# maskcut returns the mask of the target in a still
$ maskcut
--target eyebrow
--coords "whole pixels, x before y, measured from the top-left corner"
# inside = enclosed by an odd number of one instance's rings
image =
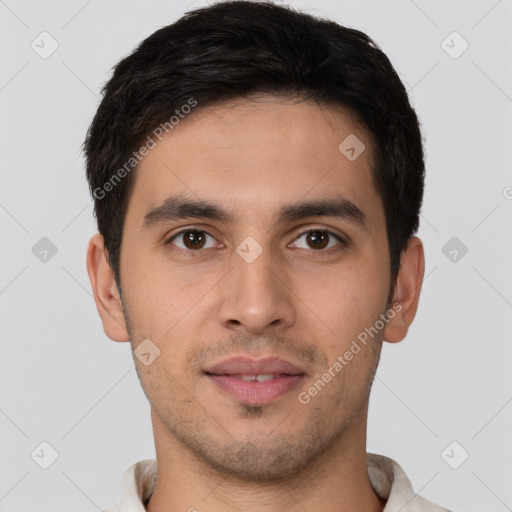
[[[197,218],[213,220],[233,225],[235,219],[234,215],[218,204],[203,200],[192,199],[181,196],[172,196],[167,198],[159,205],[151,209],[145,214],[142,226],[143,230],[150,229],[158,225],[173,221],[191,218]],[[280,210],[272,217],[275,224],[283,223],[318,216],[326,216],[348,221],[363,230],[367,229],[367,218],[361,209],[349,200],[340,196],[333,198],[310,200],[282,206]]]

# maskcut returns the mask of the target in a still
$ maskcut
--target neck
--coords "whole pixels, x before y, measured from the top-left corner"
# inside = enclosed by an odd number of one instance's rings
[[[279,512],[283,510],[317,512],[328,510],[339,512],[382,512],[386,503],[374,491],[368,475],[366,459],[366,415],[363,410],[361,416],[356,418],[347,430],[320,456],[308,467],[289,479],[270,483],[252,482],[213,468],[197,458],[168,432],[153,413],[153,423],[158,469],[156,485],[152,496],[146,507],[146,512],[175,512],[179,511],[202,512]]]

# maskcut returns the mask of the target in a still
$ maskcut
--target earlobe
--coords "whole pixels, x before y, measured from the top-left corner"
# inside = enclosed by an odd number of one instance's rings
[[[409,327],[413,321],[417,311],[424,273],[425,265],[423,245],[420,239],[412,236],[402,254],[400,269],[397,277],[393,295],[392,304],[399,303],[400,307],[394,308],[395,312],[394,317],[389,320],[384,331],[384,340],[392,343],[402,341],[405,337]]]
[[[87,270],[93,291],[97,309],[102,321],[105,334],[114,341],[124,342],[130,339],[126,325],[122,304],[112,268],[107,260],[103,237],[98,233],[91,238],[88,246],[87,255]]]

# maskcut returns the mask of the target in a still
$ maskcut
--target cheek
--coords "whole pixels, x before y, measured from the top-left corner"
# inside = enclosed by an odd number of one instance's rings
[[[323,321],[327,328],[326,332],[335,338],[335,343],[348,342],[366,328],[374,324],[379,315],[384,312],[387,298],[389,283],[386,274],[371,261],[364,265],[343,269],[330,274],[328,283],[317,289],[316,297],[309,301],[313,309]]]
[[[195,292],[175,273],[170,273],[168,269],[160,268],[154,264],[149,264],[142,261],[131,261],[130,271],[123,278],[123,291],[129,305],[130,316],[133,325],[141,336],[158,339],[162,338],[182,317],[186,316],[197,300],[197,291]]]
[[[179,418],[184,416],[184,411],[191,406],[198,405],[194,397],[194,390],[179,372],[178,366],[173,363],[173,358],[162,352],[159,358],[154,361],[150,366],[144,366],[137,361],[137,374],[142,388],[147,398],[151,405],[158,413],[160,417],[175,418]]]

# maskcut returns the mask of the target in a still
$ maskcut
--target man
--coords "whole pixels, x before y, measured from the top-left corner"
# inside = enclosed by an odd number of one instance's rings
[[[341,511],[389,512],[446,511],[417,495],[399,465],[391,459],[366,452],[366,431],[369,397],[383,342],[401,342],[416,313],[425,266],[421,241],[416,237],[423,192],[424,170],[423,149],[418,120],[404,88],[386,56],[364,33],[271,3],[221,2],[189,13],[176,22],[155,32],[116,66],[86,138],[87,173],[100,232],[90,240],[86,263],[105,332],[114,341],[131,343],[137,372],[150,404],[157,459],[138,462],[126,472],[118,505],[107,510],[120,512]]]

